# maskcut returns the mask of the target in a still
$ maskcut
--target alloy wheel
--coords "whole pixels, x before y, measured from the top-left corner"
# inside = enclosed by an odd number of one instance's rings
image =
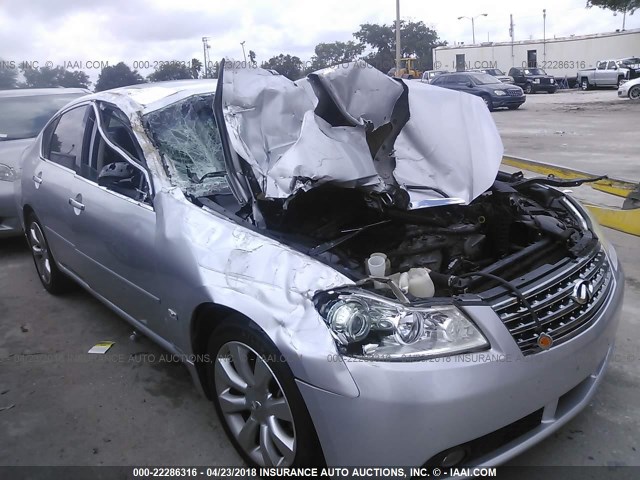
[[[44,235],[39,225],[35,222],[31,222],[29,229],[29,241],[32,251],[38,273],[44,284],[50,284],[52,271],[49,250],[45,240]]]
[[[217,397],[222,415],[237,443],[250,458],[259,465],[268,466],[289,466],[293,464],[296,454],[296,432],[291,408],[282,388],[271,368],[259,354],[249,346],[237,341],[232,341],[222,345],[215,360],[214,377]]]
[[[629,91],[628,95],[630,99],[635,100],[640,100],[640,86],[633,86]]]

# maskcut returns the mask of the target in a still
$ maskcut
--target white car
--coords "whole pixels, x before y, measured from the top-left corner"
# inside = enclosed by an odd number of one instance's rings
[[[618,97],[628,97],[629,99],[639,101],[640,99],[640,77],[632,80],[621,83],[618,89]]]

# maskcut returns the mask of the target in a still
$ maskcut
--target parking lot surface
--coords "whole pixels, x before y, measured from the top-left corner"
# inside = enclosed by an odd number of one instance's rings
[[[131,327],[81,290],[61,297],[49,296],[41,286],[23,238],[0,241],[0,439],[0,465],[238,465],[242,463],[227,440],[216,417],[213,405],[195,391],[186,369],[145,338],[130,341]],[[617,99],[615,90],[530,95],[521,110],[494,112],[494,118],[503,137],[506,153],[560,164],[596,173],[604,173],[638,180],[638,157],[637,134],[640,105]],[[606,377],[591,404],[580,415],[547,440],[512,461],[511,465],[640,465],[640,240],[614,231],[608,231],[626,271],[626,295],[615,354]],[[106,355],[87,355],[88,348],[101,341],[116,342]]]

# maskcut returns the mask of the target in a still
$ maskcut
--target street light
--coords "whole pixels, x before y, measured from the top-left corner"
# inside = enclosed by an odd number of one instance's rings
[[[244,44],[245,46],[245,41],[241,41],[243,42],[240,42],[240,44],[242,47],[244,59],[245,65],[246,63],[246,56],[245,49]]]
[[[487,13],[483,13],[472,17],[462,16],[458,17],[458,20],[465,19],[470,19],[472,24],[472,26],[473,44],[475,45],[475,19],[480,17],[482,16],[487,17],[488,15]]]

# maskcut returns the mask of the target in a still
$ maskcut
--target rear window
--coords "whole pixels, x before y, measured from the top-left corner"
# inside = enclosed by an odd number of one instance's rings
[[[0,98],[0,141],[17,139],[34,138],[57,111],[72,100],[84,95],[83,93],[69,94],[39,95]]]

